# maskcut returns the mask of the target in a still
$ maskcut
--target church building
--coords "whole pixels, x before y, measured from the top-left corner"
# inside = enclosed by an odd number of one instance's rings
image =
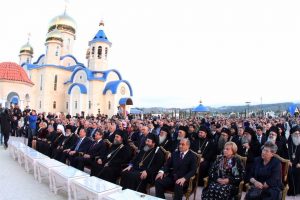
[[[49,24],[46,37],[44,42],[45,46],[45,53],[41,55],[33,63],[33,49],[29,41],[21,47],[19,57],[20,58],[19,65],[12,62],[6,62],[0,63],[0,102],[6,106],[11,103],[18,104],[23,109],[27,106],[40,112],[51,112],[55,113],[60,112],[69,113],[74,116],[83,112],[86,114],[106,114],[110,116],[117,114],[121,109],[124,113],[129,110],[133,103],[132,99],[133,91],[130,83],[121,76],[120,72],[115,69],[109,69],[108,60],[112,44],[104,32],[104,22],[101,20],[99,30],[95,35],[88,43],[88,49],[86,54],[87,64],[80,63],[73,54],[73,46],[76,39],[76,34],[77,26],[75,20],[65,13],[61,15],[54,17]]]

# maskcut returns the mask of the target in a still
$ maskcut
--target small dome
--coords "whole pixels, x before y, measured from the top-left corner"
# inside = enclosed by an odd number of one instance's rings
[[[21,47],[20,52],[21,53],[26,53],[33,54],[33,50],[32,46],[28,43],[27,43]]]
[[[52,31],[57,25],[57,29],[62,30],[67,30],[75,34],[77,26],[77,25],[74,19],[69,16],[68,15],[64,13],[64,14],[57,16],[52,19],[49,24],[48,32]]]
[[[56,28],[47,34],[46,41],[55,40],[59,40],[57,41],[63,42],[63,40],[62,33],[58,30]]]
[[[16,81],[25,83],[29,84],[34,85],[33,83],[28,77],[24,69],[19,65],[15,63],[11,62],[3,62],[1,63],[0,64],[0,81],[4,80],[7,81]]]

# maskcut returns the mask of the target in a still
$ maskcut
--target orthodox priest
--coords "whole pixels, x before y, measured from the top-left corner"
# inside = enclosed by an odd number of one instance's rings
[[[125,189],[127,188],[141,192],[146,193],[146,187],[148,183],[154,183],[154,179],[158,171],[162,166],[164,162],[164,154],[157,145],[158,143],[158,139],[156,135],[149,133],[145,142],[145,145],[137,155],[132,161],[127,168],[124,169],[121,175],[121,181],[120,185]]]

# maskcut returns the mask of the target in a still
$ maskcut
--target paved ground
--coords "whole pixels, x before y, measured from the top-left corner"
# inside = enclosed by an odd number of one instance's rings
[[[49,186],[48,182],[44,182],[41,184],[37,182],[34,178],[32,173],[30,174],[26,173],[23,167],[20,166],[16,160],[15,162],[9,154],[8,150],[4,150],[3,146],[0,146],[0,200],[44,200],[48,199],[53,200],[67,200],[67,193],[60,193],[56,195],[49,190]],[[196,200],[200,200],[202,188],[198,187],[197,193]],[[297,197],[287,197],[287,200],[300,200],[299,194]],[[167,200],[172,199],[170,195],[166,195]],[[154,195],[154,190],[153,187],[150,191],[151,194]]]
[[[0,200],[59,200],[63,200],[67,199],[67,195],[62,193],[56,195],[49,190],[49,183],[45,182],[41,184],[35,180],[32,173],[30,174],[26,173],[24,167],[19,166],[18,162],[13,160],[9,154],[8,150],[4,150],[3,146],[0,146]]]

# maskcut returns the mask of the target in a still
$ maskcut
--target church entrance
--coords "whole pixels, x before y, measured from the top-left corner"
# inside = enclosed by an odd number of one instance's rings
[[[7,100],[5,104],[5,107],[10,107],[11,104],[15,104],[15,105],[19,104],[20,100],[20,99],[19,95],[15,92],[10,92],[7,97]]]
[[[118,108],[119,110],[118,111],[119,115],[123,116],[121,117],[126,117],[127,115],[128,114],[129,114],[128,110],[130,110],[128,106],[133,105],[133,102],[131,98],[121,98],[119,101],[119,108]]]

